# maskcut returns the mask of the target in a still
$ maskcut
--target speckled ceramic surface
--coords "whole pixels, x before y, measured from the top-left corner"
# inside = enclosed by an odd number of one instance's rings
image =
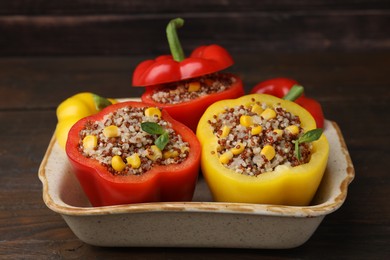
[[[92,208],[72,172],[65,153],[58,145],[53,136],[39,170],[39,177],[43,184],[43,199],[48,207],[61,215],[78,238],[86,243],[99,246],[148,247],[220,247],[243,248],[290,248],[299,246],[306,242],[314,232],[325,216],[338,209],[346,199],[348,186],[354,177],[354,169],[340,130],[335,122],[325,121],[325,133],[330,145],[330,155],[327,168],[321,184],[311,205],[306,207],[279,206],[271,205],[232,203],[217,203],[213,202],[205,182],[201,177],[195,191],[194,202],[150,203]]]

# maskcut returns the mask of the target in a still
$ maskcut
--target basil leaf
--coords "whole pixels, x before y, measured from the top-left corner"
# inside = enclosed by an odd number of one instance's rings
[[[295,144],[295,148],[294,153],[295,157],[299,160],[301,160],[301,154],[299,145],[302,143],[312,142],[318,140],[321,136],[323,132],[323,129],[320,128],[314,129],[307,132],[298,139],[299,140],[293,141]]]
[[[301,159],[301,155],[300,148],[298,140],[296,143],[295,141],[295,148],[294,153],[296,158],[300,161]]]
[[[95,94],[91,94],[93,95],[93,99],[95,104],[96,110],[99,111],[112,104],[109,100],[105,98]]]
[[[319,128],[315,129],[314,129],[307,132],[298,139],[299,144],[300,143],[304,143],[311,142],[318,140],[321,136],[323,132],[323,129]]]
[[[164,129],[158,124],[154,122],[142,122],[141,125],[141,129],[146,132],[150,134],[152,134],[161,135],[165,133]]]
[[[163,150],[168,143],[169,141],[169,136],[168,132],[165,132],[159,136],[155,141],[155,145],[161,150]]]
[[[142,122],[141,125],[141,129],[146,132],[150,134],[154,134],[159,135],[157,139],[154,141],[155,145],[161,150],[163,150],[168,143],[169,141],[169,134],[163,128],[163,127],[158,124],[154,122]]]

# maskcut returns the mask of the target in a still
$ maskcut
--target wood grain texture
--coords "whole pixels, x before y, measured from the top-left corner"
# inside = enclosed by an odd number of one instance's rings
[[[330,10],[381,10],[390,8],[389,2],[385,0],[346,0],[342,1],[334,0],[301,0],[297,1],[285,0],[276,1],[270,0],[243,0],[239,1],[229,0],[200,0],[194,1],[182,0],[154,1],[132,0],[119,0],[115,1],[105,0],[78,0],[70,1],[54,0],[50,1],[38,0],[16,0],[12,1],[0,1],[0,15],[63,15],[108,14],[136,14],[140,16],[147,14],[199,13],[226,12],[237,12],[260,11],[266,12],[283,11],[307,11]]]
[[[304,85],[307,93],[323,102],[338,102],[343,101],[358,105],[359,102],[381,104],[385,105],[389,97],[388,87],[390,83],[389,72],[390,52],[372,53],[329,53],[316,52],[302,53],[277,53],[249,52],[244,54],[238,54],[234,56],[235,64],[226,70],[239,75],[242,79],[247,93],[259,82],[269,78],[282,76],[295,78]],[[82,90],[95,92],[101,95],[110,97],[139,96],[144,92],[143,88],[131,86],[132,73],[138,63],[149,56],[138,56],[118,57],[69,57],[55,58],[51,57],[21,58],[1,58],[0,69],[2,76],[0,80],[0,109],[4,110],[9,109],[19,110],[30,109],[53,109],[64,99]],[[337,120],[337,114],[343,111],[334,111],[335,119],[332,114],[328,118]],[[373,78],[381,84],[372,85]],[[17,97],[12,99],[8,99],[9,95]],[[359,89],[358,93],[354,89]],[[353,91],[354,95],[350,95]]]
[[[282,76],[295,78],[306,87],[306,94],[319,100],[323,106],[326,117],[337,122],[342,131],[355,167],[356,177],[350,186],[347,200],[340,209],[326,217],[310,240],[299,248],[288,250],[268,250],[169,248],[103,248],[90,246],[78,240],[60,216],[46,207],[42,199],[42,186],[37,176],[38,168],[56,124],[55,109],[59,102],[77,92],[88,90],[115,97],[138,96],[143,89],[129,87],[132,68],[146,56],[126,57],[70,57],[0,58],[0,241],[0,259],[7,259],[130,259],[217,259],[221,258],[230,259],[384,259],[390,258],[390,205],[387,200],[390,195],[390,179],[388,172],[390,161],[388,150],[390,139],[388,135],[390,103],[389,52],[311,53],[274,53],[250,52],[236,55],[236,65],[229,69],[243,78],[247,92],[256,83],[271,77]]]
[[[339,50],[343,51],[390,50],[390,35],[387,29],[390,24],[390,5],[388,1],[320,1],[255,1],[251,0],[241,1],[183,1],[160,1],[151,3],[146,1],[18,1],[1,1],[0,6],[0,56],[44,55],[151,55],[164,54],[169,51],[165,36],[165,26],[170,19],[180,16],[186,20],[186,25],[180,32],[183,45],[188,53],[198,45],[216,43],[225,47],[234,54],[247,51],[318,51]]]

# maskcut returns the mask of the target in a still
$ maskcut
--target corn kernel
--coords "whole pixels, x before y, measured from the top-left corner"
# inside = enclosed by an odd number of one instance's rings
[[[160,149],[155,145],[152,145],[148,151],[148,154],[146,155],[150,160],[155,161],[162,158],[162,153]]]
[[[190,150],[190,148],[186,146],[185,147],[181,147],[180,149],[182,154],[183,153],[191,151]]]
[[[231,128],[227,126],[223,126],[222,131],[222,133],[220,137],[223,138],[228,136],[230,132]]]
[[[273,130],[274,136],[278,137],[282,137],[283,133],[283,130],[279,129],[275,129]]]
[[[119,171],[123,171],[126,166],[126,165],[122,159],[119,155],[115,155],[113,158],[112,156],[111,165],[113,168],[115,170],[121,172]]]
[[[140,167],[141,163],[141,161],[139,155],[136,153],[132,154],[132,155],[127,157],[126,160],[128,165],[129,165],[134,169],[136,169]]]
[[[251,112],[253,112],[259,115],[262,115],[260,114],[264,111],[262,107],[257,104],[254,104],[252,107]]]
[[[232,151],[233,155],[237,155],[242,153],[243,152],[245,148],[245,144],[241,143],[238,143],[235,147],[231,149],[231,153]]]
[[[161,112],[158,108],[154,107],[150,107],[146,109],[145,110],[145,116],[150,117],[158,116],[156,117],[161,118]]]
[[[287,130],[290,134],[295,135],[299,133],[299,129],[298,126],[294,125],[291,125],[285,128],[285,130]]]
[[[224,153],[219,157],[219,161],[224,164],[227,164],[233,157],[233,153],[230,151],[228,151]]]
[[[272,147],[274,146],[269,145],[265,145],[261,151],[260,154],[265,156],[267,160],[272,160],[275,156],[276,153],[274,148]]]
[[[173,158],[178,157],[179,155],[178,151],[174,150],[170,151],[165,151],[163,154],[164,159]]]
[[[252,117],[247,115],[242,115],[240,118],[240,124],[243,126],[248,127],[252,125],[253,123]]]
[[[195,92],[199,90],[201,86],[200,83],[201,82],[190,82],[189,84],[188,91],[191,92]]]
[[[114,125],[110,125],[110,126],[104,128],[103,131],[104,136],[108,138],[113,137],[118,137],[119,135],[119,131],[118,127]]]
[[[267,120],[272,119],[276,117],[276,113],[273,109],[267,108],[261,113],[261,115],[262,117]]]
[[[257,135],[261,133],[262,131],[262,126],[259,125],[257,126],[252,127],[251,131],[251,135]]]
[[[248,101],[248,102],[241,104],[246,108],[248,108],[253,106],[253,102],[252,101]]]
[[[82,142],[83,144],[83,146],[86,151],[90,151],[94,149],[97,145],[97,137],[93,135],[88,135],[84,137]]]

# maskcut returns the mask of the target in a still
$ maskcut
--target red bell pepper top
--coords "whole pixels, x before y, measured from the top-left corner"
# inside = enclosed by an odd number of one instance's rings
[[[238,98],[240,96],[244,95],[244,89],[241,81],[238,77],[234,76],[236,80],[234,84],[226,90],[217,93],[211,94],[185,102],[174,104],[164,104],[158,103],[152,99],[152,95],[155,90],[162,88],[164,83],[178,82],[187,79],[199,77],[220,71],[232,65],[233,60],[227,50],[218,45],[201,46],[195,49],[188,58],[185,58],[184,53],[179,40],[176,29],[183,26],[185,20],[177,18],[170,21],[167,27],[167,37],[172,55],[166,55],[160,56],[153,60],[147,60],[140,63],[135,69],[132,82],[134,86],[146,86],[146,91],[141,98],[143,102],[154,106],[161,107],[168,111],[172,117],[188,126],[195,132],[199,119],[207,107],[218,100]]]
[[[220,46],[213,44],[215,45],[201,46],[195,49],[189,57],[181,61],[175,61],[172,55],[162,55],[153,60],[147,60],[140,63],[136,68],[133,74],[133,80],[132,82],[133,86],[147,86],[156,85],[164,83],[174,82],[196,77],[198,77],[220,71],[232,65],[233,64],[233,60],[227,50]]]
[[[300,84],[295,80],[287,78],[274,78],[259,83],[252,89],[250,93],[269,94],[281,98],[285,97],[292,87]],[[303,93],[302,95],[293,101],[295,102],[307,110],[312,115],[316,122],[318,128],[323,128],[324,124],[324,116],[322,108],[319,102],[314,99],[306,97]]]
[[[166,29],[167,37],[170,49],[172,55],[162,55],[153,60],[147,60],[140,63],[136,68],[133,74],[133,86],[149,86],[178,81],[201,76],[223,70],[233,64],[233,60],[229,53],[223,47],[216,45],[201,46],[195,49],[189,57],[186,59],[176,30],[184,25],[184,20],[180,18],[177,18],[170,21]]]
[[[200,145],[195,135],[189,128],[173,119],[170,116],[166,111],[162,110],[162,119],[171,123],[173,128],[178,134],[182,136],[183,141],[188,142],[190,147],[190,151],[186,160],[178,164],[162,165],[157,165],[148,171],[140,175],[130,175],[124,176],[111,174],[107,168],[94,159],[88,158],[82,155],[79,150],[80,132],[88,121],[97,121],[102,120],[104,116],[126,106],[135,107],[150,107],[142,102],[124,102],[112,105],[106,108],[97,114],[82,119],[75,124],[70,130],[66,146],[66,152],[75,174],[88,198],[93,206],[105,206],[123,204],[163,201],[191,201],[194,192],[199,170],[200,156]]]

